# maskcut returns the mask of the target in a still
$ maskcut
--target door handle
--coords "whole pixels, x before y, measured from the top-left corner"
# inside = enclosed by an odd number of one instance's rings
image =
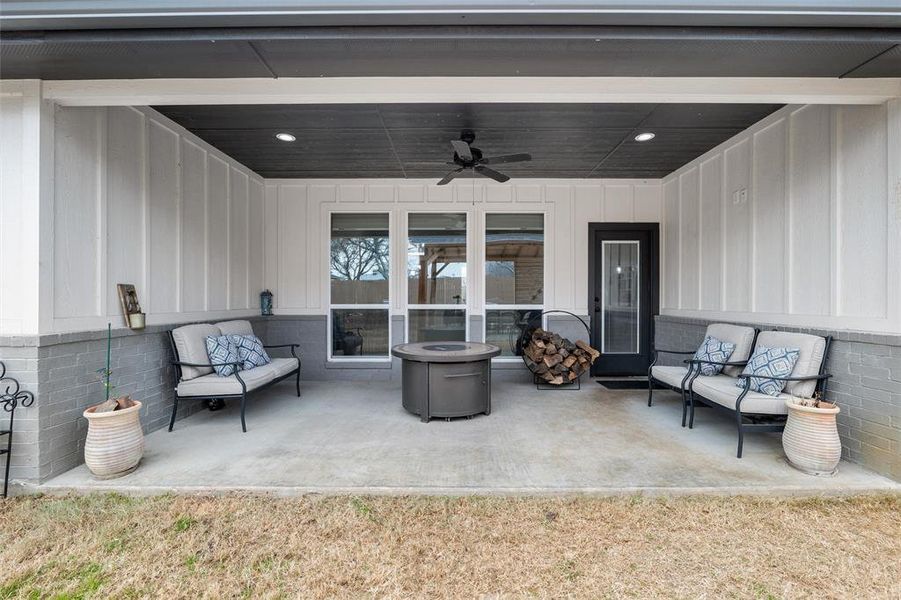
[[[470,377],[481,376],[483,372],[478,372],[458,374],[450,374],[443,376],[446,378],[457,378]]]

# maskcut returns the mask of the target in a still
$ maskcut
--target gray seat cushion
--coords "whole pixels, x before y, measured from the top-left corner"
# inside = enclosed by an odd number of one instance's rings
[[[214,373],[189,380],[182,380],[176,388],[179,396],[217,396],[240,395],[242,391],[241,385],[235,376],[222,377]],[[238,372],[246,387],[246,391],[249,392],[262,386],[276,378],[276,371],[267,364],[250,370],[242,370]]]
[[[791,377],[802,377],[820,374],[821,365],[824,359],[826,340],[822,337],[808,334],[779,331],[764,331],[758,335],[757,345],[773,348],[780,348],[799,349],[800,355],[791,373]],[[804,382],[788,382],[784,390],[786,394],[807,398],[812,397],[815,391],[817,382],[815,380]]]
[[[270,363],[264,366],[270,368],[273,372],[275,377],[280,377],[289,373],[296,369],[298,366],[298,361],[294,357],[290,358],[272,358]]]
[[[653,378],[669,385],[677,389],[681,389],[682,382],[687,373],[687,367],[671,366],[664,366],[654,365],[651,370],[651,374]]]
[[[737,399],[743,390],[735,385],[735,378],[721,374],[709,377],[701,376],[694,381],[692,388],[695,394],[702,396],[708,400],[731,409],[735,409]],[[778,396],[772,396],[758,392],[748,392],[741,404],[741,412],[774,415],[787,414],[788,410],[785,404],[785,400],[790,398],[789,394],[783,393]]]
[[[709,325],[706,331],[706,336],[710,336],[725,342],[729,342],[734,343],[735,347],[727,362],[738,362],[747,361],[751,354],[754,342],[755,328],[730,324],[714,323]],[[732,366],[728,366],[723,368],[723,374],[733,377],[737,377],[742,371],[742,367]]]
[[[223,335],[255,335],[250,322],[246,320],[232,320],[216,323],[216,326],[219,328]]]
[[[221,335],[219,327],[209,324],[193,324],[175,328],[172,333],[179,361],[197,364],[209,364],[210,360],[207,353],[206,338],[210,336],[217,336]],[[191,380],[214,372],[210,367],[191,367],[181,366],[182,381]]]

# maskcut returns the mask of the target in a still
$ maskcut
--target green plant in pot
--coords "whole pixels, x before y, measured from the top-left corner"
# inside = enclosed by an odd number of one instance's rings
[[[782,439],[784,451],[791,465],[806,473],[814,475],[830,475],[835,473],[841,458],[841,443],[837,429],[836,417],[840,410],[834,403],[824,401],[818,391],[812,398],[793,397],[786,400],[788,416]]]
[[[105,395],[104,401],[85,410],[83,415],[88,421],[88,431],[85,443],[85,463],[96,477],[104,479],[119,477],[135,470],[143,455],[144,447],[143,431],[140,422],[141,403],[126,396],[110,397],[115,387],[112,383],[111,356],[111,325],[108,324],[106,367],[98,370]]]

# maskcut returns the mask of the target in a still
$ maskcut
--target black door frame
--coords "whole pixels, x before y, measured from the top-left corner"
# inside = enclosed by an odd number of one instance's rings
[[[659,266],[660,260],[659,223],[642,223],[589,223],[588,250],[589,279],[588,284],[588,307],[589,317],[592,321],[592,332],[596,329],[593,325],[596,313],[593,312],[597,268],[596,259],[596,251],[599,234],[613,232],[620,232],[639,231],[648,233],[650,249],[650,301],[646,307],[650,309],[648,321],[645,357],[649,366],[654,348],[654,340],[655,326],[654,317],[659,314]],[[599,340],[590,340],[594,344],[600,349]],[[604,361],[603,354],[599,360]]]

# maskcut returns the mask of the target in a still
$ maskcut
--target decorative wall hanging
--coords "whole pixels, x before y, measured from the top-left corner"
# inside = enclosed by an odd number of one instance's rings
[[[145,325],[145,315],[142,311],[138,299],[134,284],[117,284],[118,294],[126,326],[134,330],[144,329]]]

